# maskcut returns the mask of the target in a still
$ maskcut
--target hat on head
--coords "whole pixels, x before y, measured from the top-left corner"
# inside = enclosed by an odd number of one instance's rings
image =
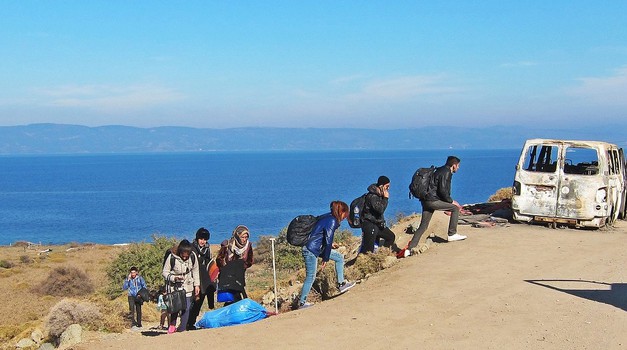
[[[390,183],[390,179],[386,176],[383,175],[379,177],[377,182],[377,186],[380,186],[385,185]]]
[[[209,240],[210,236],[210,232],[206,228],[202,227],[198,229],[196,233],[196,239],[200,239]]]

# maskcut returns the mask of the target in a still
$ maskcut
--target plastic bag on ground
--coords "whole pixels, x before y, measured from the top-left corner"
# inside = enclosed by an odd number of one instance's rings
[[[213,311],[205,312],[201,319],[195,323],[196,328],[214,328],[255,322],[268,316],[268,313],[264,307],[258,303],[250,299],[244,299],[240,301]]]

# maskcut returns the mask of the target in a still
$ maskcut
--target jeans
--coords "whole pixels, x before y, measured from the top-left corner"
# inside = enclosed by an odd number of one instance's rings
[[[417,246],[421,237],[427,229],[433,214],[436,210],[451,211],[451,214],[448,229],[448,236],[456,235],[459,215],[459,208],[454,204],[438,200],[434,201],[421,201],[423,209],[420,224],[418,229],[415,233],[409,244],[408,248],[411,249]]]
[[[137,302],[136,301],[136,297],[132,296],[128,296],[129,311],[132,322],[132,326],[136,326],[141,327],[142,323],[141,319],[142,317],[142,304]]]
[[[318,258],[303,245],[302,252],[306,269],[306,275],[301,292],[299,303],[304,304],[311,289],[316,276],[317,268],[317,262]],[[331,250],[330,259],[334,261],[338,284],[344,281],[344,257],[336,250]]]
[[[374,252],[374,246],[375,242],[382,238],[384,239],[383,246],[390,248],[394,243],[395,239],[395,235],[389,228],[385,227],[382,228],[375,224],[365,219],[362,223],[362,242],[360,250],[360,253]]]

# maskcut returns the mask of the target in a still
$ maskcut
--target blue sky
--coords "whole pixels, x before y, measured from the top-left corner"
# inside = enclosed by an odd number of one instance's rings
[[[0,125],[18,125],[46,122],[94,126],[117,124],[145,127],[170,125],[215,128],[251,126],[280,127],[334,127],[401,128],[440,125],[480,126],[516,124],[583,127],[594,122],[625,125],[627,105],[627,1],[225,1],[39,1],[17,0],[0,2]]]

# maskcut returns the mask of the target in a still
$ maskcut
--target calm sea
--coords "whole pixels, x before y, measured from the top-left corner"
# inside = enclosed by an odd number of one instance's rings
[[[447,155],[454,154],[462,159],[461,168],[453,177],[452,196],[462,204],[483,202],[499,188],[511,186],[519,150],[426,150],[420,151],[250,152],[193,153],[177,154],[26,156],[0,156],[0,244],[6,245],[19,240],[47,243],[88,242],[109,244],[151,240],[152,233],[192,239],[198,227],[204,226],[212,232],[210,243],[218,243],[231,235],[231,231],[239,224],[248,225],[253,240],[262,235],[276,235],[295,216],[301,214],[321,214],[327,211],[329,202],[338,199],[347,202],[364,193],[368,185],[375,182],[379,175],[387,175],[391,180],[391,196],[386,216],[390,221],[399,213],[408,214],[419,211],[419,201],[408,198],[408,183],[417,167],[443,164]]]

